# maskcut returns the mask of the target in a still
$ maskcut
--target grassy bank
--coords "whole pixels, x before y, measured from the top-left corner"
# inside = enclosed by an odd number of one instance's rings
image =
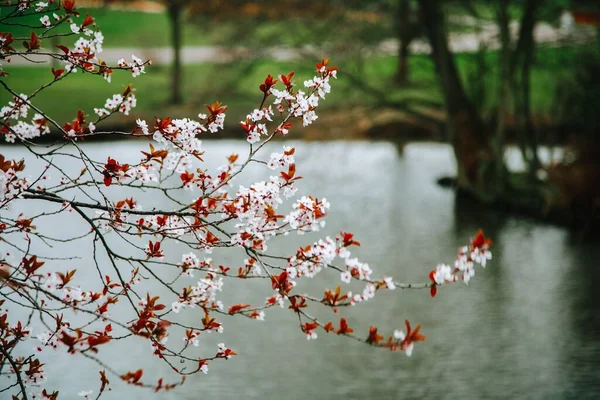
[[[81,16],[75,20],[81,22],[88,11],[95,19],[95,21],[105,36],[104,47],[154,47],[170,45],[170,25],[168,15],[164,13],[147,13],[134,11],[116,10],[97,8],[90,9],[80,8]],[[14,37],[29,37],[31,30],[25,25],[40,26],[40,15],[30,15],[19,19],[20,26],[10,25],[0,25],[0,31],[11,32]],[[210,43],[197,24],[183,24],[183,40],[186,45],[205,45]],[[68,44],[76,39],[69,39]]]
[[[298,46],[309,44],[315,45],[322,44],[331,33],[332,27],[337,33],[335,37],[328,37],[327,42],[348,40],[355,41],[359,39],[365,43],[377,43],[384,39],[396,35],[390,19],[386,19],[375,24],[363,21],[354,21],[350,24],[344,19],[333,19],[297,17],[284,20],[270,19],[256,19],[246,16],[223,19],[212,16],[198,15],[194,16],[187,14],[182,25],[182,39],[185,46],[214,45],[275,46],[279,45]],[[167,12],[153,13],[102,8],[80,8],[80,17],[73,18],[80,24],[88,13],[95,18],[95,22],[104,35],[104,48],[130,47],[145,48],[171,46],[171,24]],[[14,37],[29,38],[32,29],[27,26],[41,26],[40,18],[44,13],[20,17],[18,25],[0,24],[0,32],[11,32]],[[75,42],[76,38],[65,39],[65,43]],[[45,30],[37,28],[36,33],[40,34]],[[68,31],[66,24],[60,31]],[[46,13],[51,17],[53,13]]]
[[[313,75],[313,60],[281,62],[267,60],[259,60],[254,62],[242,62],[225,65],[198,64],[185,66],[183,88],[186,105],[174,107],[168,104],[170,71],[168,67],[154,66],[147,68],[147,73],[135,79],[126,73],[114,73],[112,85],[98,77],[78,72],[36,96],[35,104],[61,123],[74,119],[76,109],[82,109],[90,115],[95,107],[102,107],[106,99],[114,94],[122,91],[127,84],[133,83],[137,91],[138,105],[129,119],[138,117],[149,118],[153,116],[194,116],[203,109],[203,104],[219,100],[229,106],[229,117],[239,120],[262,99],[258,86],[267,74],[278,74],[294,70],[299,83]],[[397,61],[395,57],[389,56],[374,57],[360,62],[357,58],[333,60],[340,68],[339,80],[335,82],[330,97],[322,104],[323,108],[339,108],[346,109],[353,106],[382,107],[424,106],[433,109],[441,107],[442,102],[433,65],[427,56],[417,55],[410,58],[410,73],[411,85],[404,88],[396,87],[392,83]],[[535,114],[546,116],[551,115],[554,98],[554,83],[565,76],[576,61],[577,48],[541,48],[538,52],[535,66],[532,71],[532,107]],[[35,89],[53,80],[49,68],[33,68],[13,67],[9,65],[5,68],[10,74],[4,81],[18,93],[31,94]],[[494,73],[497,63],[497,53],[489,52],[484,57],[489,69],[483,80],[484,98],[477,104],[490,113],[495,107],[497,84]],[[477,55],[462,54],[457,56],[458,67],[467,83],[473,81]],[[3,90],[0,94],[0,104],[6,104],[11,96]]]

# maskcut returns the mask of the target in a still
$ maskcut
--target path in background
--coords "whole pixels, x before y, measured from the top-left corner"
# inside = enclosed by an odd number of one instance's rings
[[[111,1],[107,7],[106,3],[106,0],[79,0],[77,4],[77,8],[107,8],[119,10],[133,10],[154,13],[164,12],[165,8],[164,4],[158,2],[145,0],[123,1]]]
[[[282,61],[292,60],[304,57],[319,58],[334,54],[336,49],[318,48],[309,45],[304,48],[274,47],[260,50],[237,47],[231,48],[212,46],[189,46],[182,48],[182,59],[184,63],[223,63],[257,57]],[[546,23],[538,23],[534,32],[536,43],[563,45],[590,42],[596,40],[596,30],[588,27],[578,27],[571,29],[563,29],[555,28]],[[475,52],[482,46],[489,50],[497,49],[499,45],[497,38],[498,34],[497,26],[493,24],[483,25],[480,33],[473,33],[451,34],[450,39],[450,44],[453,51],[458,53]],[[130,59],[132,54],[145,59],[150,59],[155,64],[170,64],[173,58],[172,49],[168,47],[146,48],[107,48],[102,53],[102,60],[114,65],[120,58]],[[12,57],[7,65],[30,66],[37,66],[49,62],[50,57],[29,55],[27,60],[20,57]],[[374,54],[385,55],[397,55],[399,43],[397,39],[387,39],[373,49]],[[410,47],[413,54],[426,54],[430,53],[430,47],[425,40],[415,40]],[[518,24],[514,23],[511,27],[512,32],[516,35]]]

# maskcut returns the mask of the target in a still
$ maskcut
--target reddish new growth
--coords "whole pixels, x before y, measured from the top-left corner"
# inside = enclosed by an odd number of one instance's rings
[[[450,266],[443,264],[439,264],[434,270],[430,271],[429,276],[431,282],[430,297],[435,297],[437,293],[437,287],[444,284],[461,281],[467,284],[474,275],[475,271],[474,266],[478,264],[485,268],[487,260],[491,259],[492,255],[489,249],[492,243],[492,239],[485,238],[482,230],[479,230],[476,235],[471,241],[470,246],[465,246],[460,249],[453,270]]]
[[[412,354],[414,343],[426,340],[417,324],[415,329],[405,320],[406,331],[377,327],[360,318],[348,319],[341,311],[373,299],[379,292],[397,289],[428,289],[433,297],[441,285],[472,280],[476,264],[484,267],[491,258],[490,241],[480,230],[467,246],[460,248],[454,266],[439,264],[422,283],[408,283],[377,275],[375,268],[351,254],[360,244],[353,233],[343,231],[334,237],[315,237],[325,224],[330,205],[327,199],[298,191],[303,165],[295,159],[299,150],[284,144],[280,150],[264,154],[273,137],[287,134],[293,125],[308,126],[318,119],[318,108],[330,92],[338,70],[325,59],[316,64],[314,75],[301,82],[294,73],[267,76],[258,87],[258,105],[240,121],[239,138],[248,141],[247,152],[225,156],[217,169],[206,167],[202,139],[223,130],[227,107],[215,101],[192,118],[159,117],[150,122],[140,119],[126,132],[103,132],[96,125],[119,112],[127,116],[137,103],[133,86],[129,85],[92,110],[73,110],[74,120],[60,123],[35,105],[36,96],[69,79],[74,72],[98,75],[110,83],[113,73],[130,73],[133,78],[142,75],[149,63],[134,56],[110,66],[100,56],[104,39],[91,15],[80,16],[74,0],[43,2],[20,1],[16,6],[20,11],[4,15],[3,22],[17,24],[24,15],[39,19],[39,35],[34,32],[16,42],[10,33],[0,32],[0,56],[29,58],[33,52],[53,58],[61,64],[40,74],[46,81],[35,93],[19,94],[3,81],[11,100],[0,108],[0,137],[9,142],[20,142],[38,162],[40,169],[25,169],[25,160],[9,160],[0,154],[0,326],[0,368],[11,381],[0,392],[19,398],[57,399],[58,392],[45,388],[59,383],[46,380],[46,371],[55,367],[56,351],[97,363],[98,383],[78,393],[84,398],[98,398],[110,389],[109,375],[128,384],[156,391],[170,390],[184,383],[188,375],[207,374],[212,363],[232,358],[237,353],[222,342],[211,348],[204,339],[222,333],[231,317],[266,322],[273,306],[293,314],[299,336],[313,340],[323,331],[380,348]],[[129,343],[139,342],[157,362],[165,363],[174,376],[149,379],[142,366],[131,360],[126,367],[114,365],[105,349],[125,339]],[[144,138],[151,142],[124,156],[95,159],[80,142],[83,138],[110,135]],[[226,293],[233,279],[263,292],[264,303],[238,298],[230,305]],[[332,274],[335,289],[318,288],[311,279],[321,274]],[[273,238],[295,240],[293,252],[283,253]],[[250,164],[263,174],[254,181],[240,181]],[[238,251],[245,259],[232,264],[222,262],[224,253]],[[64,217],[79,218],[79,232],[61,225]],[[51,128],[60,134],[41,146],[31,142],[49,133]],[[45,47],[53,36],[62,37],[57,53]],[[316,316],[319,308],[326,310],[323,322]],[[65,166],[79,163],[73,171]]]
[[[119,179],[127,177],[126,173],[129,169],[129,165],[125,164],[121,165],[115,160],[109,157],[104,167],[103,175],[104,177],[103,181],[106,186],[110,186],[112,183],[114,178]]]
[[[265,95],[266,96],[269,92],[272,87],[279,81],[273,77],[273,76],[269,74],[266,78],[264,82],[259,87],[259,88]]]

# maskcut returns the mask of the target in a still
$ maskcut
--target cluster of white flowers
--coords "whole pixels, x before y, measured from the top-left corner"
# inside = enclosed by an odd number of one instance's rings
[[[319,99],[324,99],[326,95],[330,90],[329,77],[336,77],[335,71],[329,71],[324,67],[320,72],[322,76],[316,76],[311,79],[304,82],[304,85],[309,89],[309,93],[300,90],[294,93],[293,88],[294,84],[288,81],[286,77],[280,76],[281,81],[286,83],[286,88],[281,91],[271,86],[266,95],[274,95],[273,105],[276,105],[279,112],[283,114],[286,110],[285,103],[288,106],[287,111],[291,117],[302,118],[304,127],[313,123],[318,117],[315,111],[319,104]],[[241,121],[240,124],[245,129],[247,136],[247,141],[252,144],[260,141],[261,136],[268,135],[268,130],[266,124],[258,123],[262,121],[272,121],[271,117],[273,114],[272,105],[267,108],[256,109],[246,117],[246,121]],[[276,131],[285,135],[288,133],[289,126],[283,123],[279,125]]]
[[[24,94],[20,94],[18,97],[14,96],[12,101],[9,101],[8,105],[1,108],[0,111],[0,119],[12,119],[17,120],[21,118],[26,118],[30,107],[27,102],[28,96]]]
[[[74,34],[78,34],[82,33],[87,36],[93,34],[93,31],[90,29],[82,26],[75,23],[71,23],[69,27]]]
[[[52,291],[56,290],[58,286],[62,284],[62,281],[57,273],[52,272],[46,274],[46,278],[44,283],[43,286],[47,291]]]
[[[253,247],[257,247],[261,250],[266,250],[265,240],[277,233],[278,224],[275,220],[271,219],[266,210],[270,210],[275,211],[283,203],[282,194],[282,183],[278,177],[271,177],[268,182],[263,181],[255,183],[248,188],[241,186],[237,192],[236,197],[233,201],[238,219],[240,223],[236,224],[237,232],[232,236],[231,241],[233,244]]]
[[[252,113],[247,115],[247,119],[253,122],[259,122],[265,120],[273,122],[272,117],[274,114],[273,109],[272,111],[272,106],[269,106],[269,107],[261,109],[255,109]]]
[[[329,77],[318,77],[316,76],[312,79],[304,81],[304,86],[310,90],[316,90],[316,93],[319,97],[324,99],[326,95],[330,93],[331,89],[329,82]],[[331,71],[330,76],[336,78],[336,71]],[[323,69],[319,72],[325,72]]]
[[[120,94],[116,94],[106,100],[104,108],[94,108],[94,112],[100,117],[104,117],[108,115],[112,112],[117,111],[123,113],[124,115],[128,115],[132,108],[135,108],[137,104],[137,100],[134,94],[130,92],[125,98]]]
[[[291,279],[302,276],[312,278],[333,262],[336,256],[336,252],[337,246],[335,241],[329,237],[326,237],[325,240],[321,239],[308,248],[300,249],[298,253],[288,259],[288,266],[286,270],[288,273]]]
[[[65,304],[70,304],[74,305],[74,304],[87,301],[89,298],[89,292],[82,291],[80,287],[64,287],[61,291],[60,297],[62,302]]]
[[[193,159],[191,155],[186,151],[175,151],[171,150],[168,154],[163,163],[163,167],[167,170],[175,170],[175,172],[180,173],[191,170],[192,168]],[[201,142],[197,139],[197,149],[201,148]],[[193,185],[188,188],[193,188]],[[199,149],[195,151],[200,152]]]
[[[177,237],[184,235],[189,230],[190,222],[191,222],[177,216],[165,216],[163,217],[156,215],[145,216],[143,223],[144,227],[155,232],[159,232],[163,235],[167,235]]]
[[[178,313],[183,307],[193,307],[197,304],[216,303],[220,309],[222,305],[221,301],[216,302],[216,293],[222,291],[223,285],[223,279],[215,277],[213,274],[208,274],[205,278],[198,281],[197,285],[191,287],[191,292],[182,294],[178,300],[178,301],[172,303],[171,307],[173,312]],[[220,333],[223,331],[221,326],[216,330]],[[187,288],[183,291],[186,292]]]
[[[294,101],[295,97],[287,88],[283,90],[279,90],[271,87],[270,92],[275,98],[273,102],[273,104],[277,105],[281,104],[283,100],[290,102]]]
[[[146,121],[141,119],[137,119],[136,122],[137,127],[141,130],[143,134],[147,136],[150,135],[148,125]]]
[[[298,91],[296,94],[295,101],[290,110],[291,114],[295,117],[302,117],[303,121],[303,126],[307,126],[313,123],[318,117],[314,109],[318,107],[319,97],[315,93],[307,95],[302,91]]]
[[[97,57],[103,50],[103,44],[104,38],[103,34],[99,31],[92,31],[88,29],[85,29],[85,34],[88,36],[92,36],[92,38],[88,39],[81,37],[76,41],[72,50],[71,49],[71,53],[75,53],[75,55],[82,54],[94,55],[93,61],[97,61],[98,57]],[[88,63],[90,60],[88,58]]]
[[[200,261],[196,255],[192,252],[190,252],[182,255],[182,259],[181,264],[184,268],[189,269],[198,269],[200,266]],[[193,278],[193,275],[189,275],[192,276]]]
[[[284,151],[282,154],[278,153],[272,153],[269,161],[267,165],[270,169],[285,168],[294,163],[294,148],[287,146],[283,146]]]
[[[40,345],[35,347],[35,351],[42,352],[45,347],[54,349],[55,351],[58,347],[58,335],[53,332],[49,331],[45,331],[37,335],[36,338],[40,341]]]
[[[392,277],[384,277],[382,280],[383,284],[384,283],[388,290],[394,290],[396,287]]]
[[[191,344],[195,347],[199,347],[199,339],[200,331],[194,331],[188,336],[183,337],[183,340],[186,346]]]
[[[228,353],[230,353],[230,349],[227,348],[224,343],[219,343],[218,346],[218,351],[217,356],[224,355],[225,355],[225,358],[229,359],[233,356]]]
[[[226,115],[225,113],[221,113],[214,116],[214,120],[209,123],[206,127],[202,126],[202,131],[209,131],[212,133],[216,133],[224,128],[224,123]],[[199,113],[198,117],[200,121],[207,121],[208,116],[203,113]]]
[[[224,129],[224,123],[226,115],[226,114],[223,113],[218,115],[215,118],[215,120],[208,124],[208,125],[207,129],[212,133],[216,133],[220,130]]]
[[[202,154],[202,142],[195,137],[208,129],[200,122],[185,118],[171,120],[167,126],[160,129],[156,129],[153,134],[153,139],[164,146],[168,151],[168,155],[164,161],[163,166],[168,170],[175,170],[179,173],[192,169],[192,163],[193,155],[197,155]],[[142,131],[144,135],[149,135],[150,133],[146,122],[138,119],[137,124]]]
[[[276,293],[275,295],[266,299],[265,304],[265,305],[270,306],[277,304],[281,307],[279,308],[284,308],[285,304],[284,298],[280,293]]]
[[[326,215],[327,211],[330,207],[330,205],[325,198],[320,201],[311,197],[304,196],[293,204],[294,211],[291,212],[286,216],[284,221],[289,224],[289,226],[300,234],[312,231],[319,231],[319,229],[325,226],[325,221],[318,219],[322,216]]]
[[[44,16],[40,18],[40,20],[41,24],[45,27],[49,27],[52,24],[50,19],[49,16],[45,15]]]
[[[351,273],[351,275],[356,277],[360,280],[369,280],[371,277],[372,271],[368,264],[360,262],[357,258],[346,258],[345,262],[347,270]]]
[[[371,283],[367,283],[364,288],[362,294],[356,294],[351,297],[351,305],[355,305],[357,303],[363,302],[372,299],[375,295],[376,291],[376,287],[375,285]]]
[[[318,117],[314,109],[318,107],[319,103],[319,99],[324,99],[331,89],[329,82],[329,76],[335,77],[335,70],[331,73],[324,76],[316,76],[311,79],[304,82],[304,86],[310,90],[308,94],[300,90],[293,94],[290,91],[290,87],[280,91],[274,88],[271,89],[271,92],[275,97],[273,104],[282,104],[283,101],[287,101],[290,105],[288,112],[295,117],[302,117],[303,121],[303,126],[307,126],[313,123]]]
[[[19,0],[18,3],[18,9],[19,11],[23,11],[25,10],[31,5],[29,0]]]
[[[471,244],[460,248],[457,258],[454,265],[454,269],[447,265],[441,264],[437,266],[435,270],[431,271],[430,278],[436,286],[452,282],[463,281],[466,285],[475,276],[475,265],[478,264],[485,268],[487,260],[492,259],[492,254],[489,249],[491,241],[483,236],[483,232],[479,231],[476,237],[471,240]]]
[[[30,182],[27,177],[18,177],[16,171],[12,168],[10,168],[6,171],[0,169],[0,209],[10,207],[10,201],[16,198],[29,186]]]
[[[159,177],[158,166],[154,164],[149,163],[145,163],[135,167],[128,171],[132,179],[139,181],[144,184],[152,182],[159,182]]]
[[[29,123],[22,121],[18,121],[17,124],[10,126],[10,130],[5,133],[5,141],[13,144],[15,140],[17,138],[24,140],[30,140],[49,133],[51,129],[46,125],[47,120],[39,114],[35,114],[34,118]]]
[[[123,59],[118,60],[117,65],[122,68],[128,68],[131,70],[133,78],[145,73],[145,66],[143,60],[139,58],[132,54],[132,61],[128,62]]]
[[[99,31],[93,31],[87,28],[82,28],[75,24],[71,24],[71,30],[75,33],[81,33],[90,38],[80,37],[75,43],[73,49],[69,50],[66,56],[66,66],[65,68],[67,72],[76,72],[78,66],[79,67],[89,69],[93,68],[93,64],[98,62],[98,56],[103,50],[104,35]]]
[[[36,12],[40,12],[44,10],[44,9],[48,7],[48,2],[40,2],[42,1],[35,3],[36,8]]]
[[[474,262],[470,255],[469,248],[470,247],[466,246],[461,249],[458,257],[455,262],[455,266],[456,270],[462,272],[462,279],[467,285],[470,280],[475,274]]]
[[[261,136],[266,135],[264,136],[268,135],[268,130],[266,124],[263,124],[260,123],[256,124],[250,124],[248,125],[247,136],[247,141],[252,144],[260,141]]]
[[[182,274],[193,278],[193,270],[199,270],[204,269],[210,271],[216,271],[211,267],[213,260],[210,258],[204,258],[204,260],[198,259],[197,255],[192,252],[182,255],[182,260],[180,264],[183,270]]]
[[[455,281],[455,277],[452,273],[452,270],[450,266],[443,264],[436,265],[436,269],[433,275],[434,280],[437,285],[441,285],[447,282],[451,282]]]
[[[316,340],[318,338],[318,334],[313,330],[309,330],[305,332],[307,340]]]
[[[247,136],[247,141],[252,144],[260,141],[261,136],[268,135],[268,130],[266,124],[259,122],[266,121],[273,121],[272,117],[274,113],[271,106],[267,107],[269,108],[256,109],[251,113],[246,116],[246,120],[241,123],[244,128],[245,128]]]
[[[492,255],[491,250],[490,252],[486,245],[485,247],[474,247],[471,251],[470,256],[472,260],[476,263],[480,264],[481,266],[485,268],[487,260],[491,260],[492,259]]]
[[[406,333],[402,330],[394,330],[393,335],[394,339],[401,341],[404,341],[406,337]],[[410,357],[412,353],[414,347],[414,343],[410,342],[403,346],[403,350],[405,351],[406,355]]]

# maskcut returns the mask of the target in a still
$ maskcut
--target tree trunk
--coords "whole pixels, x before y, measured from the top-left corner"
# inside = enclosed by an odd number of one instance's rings
[[[537,132],[533,125],[531,116],[530,87],[530,72],[531,66],[534,61],[534,56],[535,44],[533,34],[535,23],[534,16],[539,0],[529,0],[526,13],[522,23],[523,27],[521,33],[525,37],[523,50],[524,54],[521,68],[522,104],[522,111],[519,120],[528,142],[531,154],[531,160],[529,164],[529,171],[532,178],[535,178],[537,170],[539,166]]]
[[[496,131],[491,144],[495,160],[503,160],[504,155],[506,120],[509,103],[510,71],[510,54],[511,41],[509,28],[510,18],[508,11],[510,0],[500,0],[498,7],[496,18],[500,33],[500,45],[501,43],[499,62],[500,76],[499,83],[500,87],[497,117]],[[505,168],[502,162],[496,162],[494,171],[497,184],[495,189],[502,191],[505,180]]]
[[[528,0],[525,5],[524,13],[520,24],[519,37],[518,42],[513,54],[510,71],[515,99],[515,114],[517,118],[517,133],[522,150],[524,160],[531,177],[535,178],[536,173],[539,166],[537,133],[535,129],[531,118],[530,83],[530,71],[534,56],[535,44],[533,35],[535,24],[535,15],[541,0]]]
[[[172,68],[171,93],[170,104],[182,104],[183,100],[181,91],[182,79],[181,50],[182,37],[181,36],[181,18],[184,4],[176,0],[168,1],[168,9],[171,25],[171,40],[174,56],[174,60]]]
[[[51,43],[52,49],[56,49],[58,45],[60,45],[59,37],[57,36],[52,36],[51,39]],[[56,69],[58,69],[60,64],[59,63],[57,58],[53,57],[52,58],[52,67]]]
[[[408,76],[408,66],[409,46],[407,42],[401,41],[399,48],[399,63],[397,72],[395,76],[395,82],[399,85],[404,86],[408,85],[409,81]]]
[[[408,78],[408,66],[409,46],[413,36],[413,29],[410,16],[411,10],[409,2],[411,0],[399,0],[397,12],[397,21],[398,27],[397,27],[399,43],[398,64],[398,68],[395,77],[395,82],[400,85],[407,85],[409,81]]]
[[[448,46],[448,38],[444,19],[439,0],[419,0],[421,19],[432,50],[431,56],[434,62],[444,98],[450,136],[457,162],[458,175],[457,180],[458,187],[470,191],[475,191],[484,196],[490,193],[488,185],[493,184],[493,180],[486,176],[493,161],[493,154],[485,137],[483,124],[474,106],[468,99],[456,67],[453,56]]]

